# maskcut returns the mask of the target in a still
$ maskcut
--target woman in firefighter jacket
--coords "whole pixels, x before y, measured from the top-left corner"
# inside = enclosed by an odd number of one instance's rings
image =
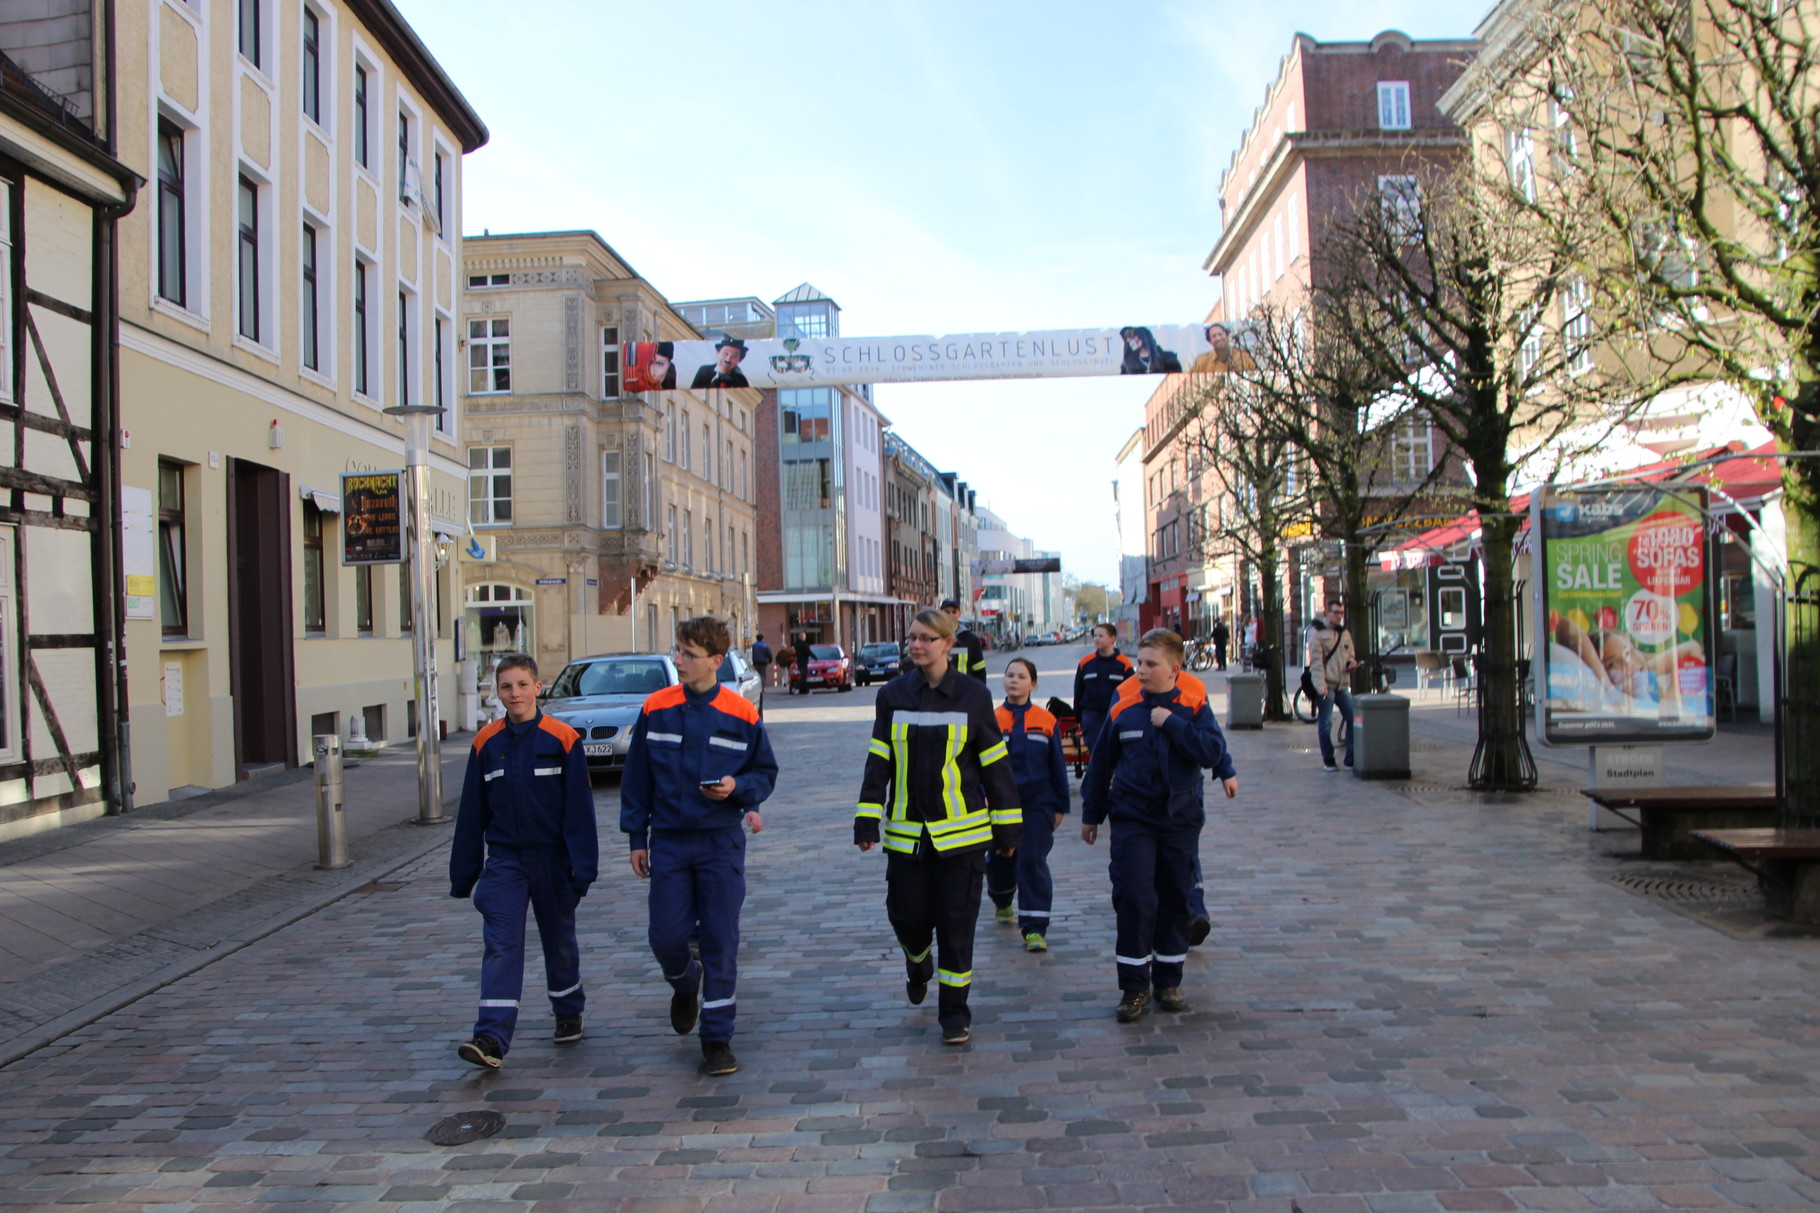
[[[882,842],[887,855],[887,914],[906,957],[906,993],[912,1005],[923,1002],[931,978],[939,979],[938,1016],[944,1043],[958,1045],[970,1040],[969,993],[974,935],[988,850],[1012,856],[1022,836],[1017,786],[985,684],[949,668],[956,624],[940,610],[927,609],[916,614],[907,638],[914,669],[888,683],[877,696],[876,717],[855,818],[854,841],[862,852]]]

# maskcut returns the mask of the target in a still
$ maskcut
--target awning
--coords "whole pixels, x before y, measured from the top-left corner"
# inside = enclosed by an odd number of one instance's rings
[[[432,517],[431,524],[431,530],[436,536],[444,538],[457,539],[465,537],[469,532],[467,525],[461,522]]]
[[[299,492],[302,499],[311,502],[322,512],[339,514],[342,510],[342,498],[337,494],[301,485]]]

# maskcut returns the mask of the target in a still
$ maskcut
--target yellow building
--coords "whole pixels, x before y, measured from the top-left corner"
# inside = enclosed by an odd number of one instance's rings
[[[126,644],[137,800],[150,802],[296,765],[313,732],[347,732],[357,716],[367,735],[399,742],[415,731],[405,567],[344,568],[339,557],[341,474],[403,466],[402,426],[381,408],[426,403],[447,405],[432,442],[433,514],[449,539],[464,535],[465,470],[456,400],[462,156],[486,142],[486,128],[388,0],[253,0],[235,5],[150,0],[118,6],[119,157],[148,181],[143,202],[121,226],[122,497],[126,516]],[[440,702],[454,705],[453,593],[443,570]]]
[[[621,342],[697,340],[700,335],[595,232],[573,231],[466,238],[462,306],[464,440],[469,481],[469,522],[485,556],[463,564],[466,651],[474,658],[475,694],[486,696],[493,660],[513,648],[531,652],[548,678],[572,657],[613,650],[660,650],[672,642],[677,621],[697,614],[726,618],[738,645],[751,638],[756,479],[752,458],[757,389],[678,390],[640,394],[621,391],[619,356]]]

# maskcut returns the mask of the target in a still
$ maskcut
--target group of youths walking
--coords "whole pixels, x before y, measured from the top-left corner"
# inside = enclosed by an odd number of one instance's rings
[[[1046,951],[1054,893],[1047,858],[1072,801],[1057,717],[1034,702],[1037,668],[1021,656],[1006,665],[1004,703],[993,707],[978,639],[960,626],[958,602],[918,612],[907,631],[908,670],[879,690],[852,836],[858,850],[886,852],[886,915],[903,953],[907,1001],[920,1006],[934,983],[942,1041],[956,1046],[970,1040],[974,932],[985,891],[1001,924],[1016,923],[1028,952]],[[634,727],[622,782],[620,823],[634,874],[649,881],[649,944],[671,991],[670,1024],[679,1035],[699,1031],[704,1075],[731,1075],[746,834],[764,829],[760,807],[774,789],[778,767],[758,711],[716,678],[731,641],[724,622],[703,616],[679,624],[674,655],[682,682],[649,696]],[[1134,662],[1118,652],[1111,625],[1101,625],[1076,677],[1076,703],[1092,754],[1081,787],[1083,841],[1092,846],[1108,826],[1120,1022],[1135,1022],[1154,1005],[1178,1013],[1190,1005],[1180,986],[1187,949],[1209,931],[1198,861],[1205,770],[1212,770],[1231,798],[1239,783],[1202,683],[1184,670],[1181,638],[1160,628],[1141,637]],[[599,875],[594,806],[580,734],[540,712],[537,666],[520,653],[499,662],[496,687],[507,716],[483,728],[473,741],[450,861],[451,895],[472,898],[484,921],[480,1013],[458,1056],[481,1067],[499,1068],[513,1042],[522,995],[527,908],[538,924],[557,1044],[581,1040],[585,999],[575,927],[575,909]]]

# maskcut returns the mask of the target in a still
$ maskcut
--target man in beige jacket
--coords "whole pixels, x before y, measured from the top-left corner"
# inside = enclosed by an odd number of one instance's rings
[[[1352,635],[1345,625],[1345,607],[1337,600],[1328,604],[1325,619],[1315,620],[1309,663],[1311,677],[1318,694],[1316,726],[1324,769],[1331,774],[1337,772],[1331,727],[1333,707],[1337,701],[1346,729],[1344,765],[1350,769],[1354,760],[1352,729],[1354,720],[1349,675],[1359,665]]]

